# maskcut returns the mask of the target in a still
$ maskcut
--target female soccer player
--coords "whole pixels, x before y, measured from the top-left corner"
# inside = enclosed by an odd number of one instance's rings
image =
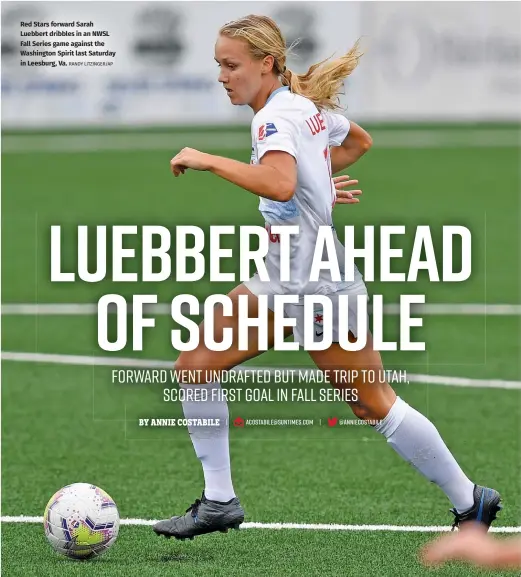
[[[206,349],[203,337],[197,349],[180,353],[175,369],[182,370],[228,370],[259,354],[256,329],[249,330],[249,350],[238,350],[238,295],[248,295],[248,317],[258,317],[258,295],[268,295],[268,302],[276,294],[328,294],[335,312],[339,295],[368,295],[358,269],[352,282],[334,282],[329,274],[323,271],[317,283],[309,283],[310,263],[319,226],[332,226],[332,208],[334,197],[331,175],[355,163],[372,145],[371,137],[360,126],[333,112],[338,106],[338,95],[345,79],[357,66],[360,54],[356,45],[342,57],[314,64],[303,76],[286,69],[286,44],[276,23],[268,17],[251,15],[224,25],[220,30],[215,47],[215,58],[220,68],[219,80],[233,105],[249,105],[254,113],[251,129],[252,151],[250,165],[185,147],[171,161],[171,170],[177,178],[188,169],[208,171],[260,197],[259,208],[268,229],[273,225],[299,225],[300,235],[291,241],[291,282],[279,282],[279,243],[271,241],[266,261],[270,282],[261,282],[256,275],[229,293],[233,306],[233,316],[225,316],[222,308],[215,307],[215,339],[220,340],[223,328],[232,327],[235,342],[228,351],[216,352]],[[500,496],[496,491],[476,485],[468,479],[430,421],[397,396],[387,383],[368,384],[360,377],[348,386],[358,391],[358,402],[349,404],[358,418],[378,422],[375,428],[401,457],[442,489],[454,506],[455,524],[476,519],[489,527],[499,508]],[[181,516],[158,522],[154,527],[156,534],[183,539],[206,533],[237,528],[244,519],[244,512],[232,486],[229,450],[227,401],[192,402],[182,401],[185,418],[211,417],[220,419],[221,427],[188,427],[196,454],[202,464],[205,480],[203,495]],[[334,331],[334,344],[327,350],[309,352],[319,369],[382,369],[380,354],[373,348],[370,334],[365,349],[356,352],[343,350],[338,343],[338,331]],[[303,305],[291,305],[285,311],[289,317],[298,319],[293,332],[296,342],[303,343]],[[220,387],[219,382],[182,383],[186,389],[204,387],[208,389],[208,399],[212,398],[211,389]],[[355,303],[349,313],[349,339],[356,340],[356,307]],[[271,309],[268,320],[269,344],[273,347],[274,317]],[[343,246],[336,241],[339,264],[344,263]],[[340,389],[347,385],[333,383]]]

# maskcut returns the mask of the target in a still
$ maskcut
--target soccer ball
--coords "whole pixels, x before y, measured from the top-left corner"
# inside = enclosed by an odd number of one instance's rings
[[[120,521],[117,506],[109,495],[99,487],[86,483],[75,483],[64,487],[53,495],[47,505],[44,514],[44,525],[46,537],[55,551],[73,559],[87,559],[99,556],[109,549],[116,540],[118,534]]]

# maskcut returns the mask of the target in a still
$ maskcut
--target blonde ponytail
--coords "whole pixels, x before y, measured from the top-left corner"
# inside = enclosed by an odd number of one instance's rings
[[[344,56],[333,59],[327,59],[311,66],[306,73],[300,75],[287,69],[282,73],[281,78],[283,84],[289,87],[292,93],[299,94],[313,101],[318,109],[336,109],[340,108],[338,97],[342,90],[344,81],[353,71],[356,67],[362,54],[359,51],[359,40]]]
[[[252,58],[261,59],[269,55],[274,57],[274,72],[280,76],[283,85],[288,86],[291,92],[305,97],[313,101],[319,109],[336,109],[340,108],[338,97],[342,90],[344,81],[355,69],[362,54],[359,50],[359,41],[343,56],[333,59],[329,58],[311,66],[305,74],[298,74],[286,68],[287,51],[284,39],[278,26],[271,18],[264,16],[250,15],[226,24],[220,29],[220,34],[231,37],[244,39],[248,44]]]

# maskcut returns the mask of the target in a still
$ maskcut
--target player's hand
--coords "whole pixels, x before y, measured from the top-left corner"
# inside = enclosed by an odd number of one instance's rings
[[[334,185],[336,190],[336,204],[353,204],[361,202],[357,197],[362,194],[362,190],[358,189],[354,190],[344,190],[350,186],[358,185],[358,180],[353,180],[347,175],[341,175],[333,178]]]
[[[455,560],[466,561],[479,566],[488,566],[494,557],[496,543],[492,537],[488,535],[484,526],[469,526],[458,531],[442,537],[424,547],[421,552],[421,556],[422,560],[425,565],[439,565],[449,560]]]
[[[211,155],[191,148],[183,148],[170,162],[170,167],[172,172],[176,177],[184,173],[187,168],[200,171],[205,171],[209,169]]]

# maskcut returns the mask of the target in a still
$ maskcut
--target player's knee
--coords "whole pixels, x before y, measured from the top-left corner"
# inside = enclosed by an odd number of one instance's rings
[[[371,412],[370,408],[366,405],[358,401],[349,403],[351,409],[354,414],[358,419],[365,420],[371,418]]]
[[[196,351],[191,351],[189,352],[182,352],[175,363],[175,370],[181,385],[182,384],[206,384],[208,381],[208,375],[212,372],[212,368],[204,354],[199,353]]]
[[[392,405],[388,404],[385,399],[379,399],[365,400],[363,401],[359,399],[358,401],[349,403],[351,409],[356,417],[359,419],[373,422],[383,420],[388,413]]]
[[[372,421],[379,421],[384,419],[391,409],[396,399],[396,395],[394,391],[387,382],[377,383],[378,384],[357,383],[356,389],[357,391],[357,396],[356,400],[349,402],[350,407],[355,415],[360,419]]]

